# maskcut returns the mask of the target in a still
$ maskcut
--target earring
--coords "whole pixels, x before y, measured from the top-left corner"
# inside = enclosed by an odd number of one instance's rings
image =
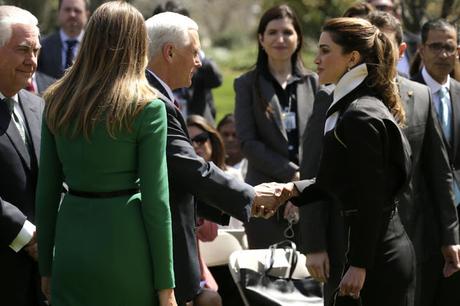
[[[349,65],[347,68],[347,72],[349,72],[351,69]]]

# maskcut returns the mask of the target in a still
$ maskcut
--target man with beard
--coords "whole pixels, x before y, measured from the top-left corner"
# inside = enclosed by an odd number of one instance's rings
[[[88,0],[59,0],[58,11],[58,23],[61,29],[42,40],[42,49],[39,56],[38,63],[38,71],[54,78],[59,79],[67,68],[71,66],[75,58],[84,34],[84,29],[89,17],[89,4]]]

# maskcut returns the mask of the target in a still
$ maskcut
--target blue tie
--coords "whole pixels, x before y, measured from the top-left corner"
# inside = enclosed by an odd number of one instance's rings
[[[437,95],[439,99],[436,109],[439,120],[445,137],[450,144],[452,136],[451,121],[451,106],[449,93],[447,87],[441,87],[441,89],[437,91]]]
[[[67,46],[66,55],[65,69],[69,68],[73,63],[74,55],[74,49],[76,46],[78,42],[77,40],[67,40],[66,42]]]

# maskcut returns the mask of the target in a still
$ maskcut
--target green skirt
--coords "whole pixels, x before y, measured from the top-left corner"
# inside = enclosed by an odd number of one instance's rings
[[[141,213],[141,203],[139,195],[99,199],[84,198],[67,195],[62,202],[59,212],[56,228],[55,246],[52,273],[52,306],[149,306],[158,305],[157,297],[153,282],[153,270],[147,238]]]

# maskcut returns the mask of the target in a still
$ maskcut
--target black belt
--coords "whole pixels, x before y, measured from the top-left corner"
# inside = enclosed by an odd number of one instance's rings
[[[90,198],[108,198],[132,195],[139,192],[139,189],[136,188],[123,190],[104,192],[95,192],[81,191],[69,188],[68,194],[71,195],[79,197]]]
[[[359,211],[359,209],[351,209],[347,210],[341,210],[341,216],[345,217],[349,217],[358,215]],[[389,214],[390,216],[397,212],[397,207],[395,206],[386,206],[388,207],[384,207],[382,211],[385,214]]]

